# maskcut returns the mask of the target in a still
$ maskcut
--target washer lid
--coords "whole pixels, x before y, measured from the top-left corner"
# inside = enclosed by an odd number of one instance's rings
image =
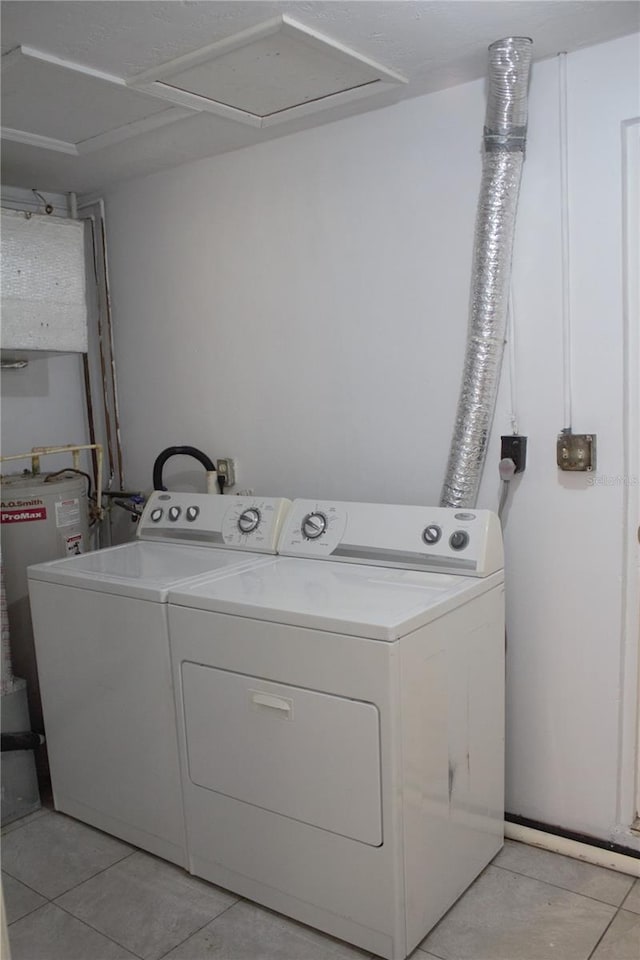
[[[271,562],[271,558],[263,557],[250,553],[142,541],[138,541],[73,557],[30,566],[27,573],[30,580],[42,580],[81,588],[161,602],[166,602],[168,589],[187,580],[205,575],[223,577],[235,570]]]
[[[202,579],[170,590],[169,602],[177,605],[387,641],[392,641],[442,615],[451,609],[503,582],[502,570],[484,579],[334,562],[319,563],[315,560],[278,558],[267,565],[245,570],[226,580]]]

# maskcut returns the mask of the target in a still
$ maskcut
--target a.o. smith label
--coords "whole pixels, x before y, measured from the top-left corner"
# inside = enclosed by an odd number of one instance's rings
[[[45,506],[39,507],[23,507],[16,509],[2,509],[0,513],[0,519],[2,524],[9,523],[17,523],[46,520],[47,516],[47,511]]]
[[[39,498],[30,499],[22,498],[17,499],[9,499],[0,501],[0,505],[1,509],[18,507],[22,508],[39,506],[44,505],[44,501]]]

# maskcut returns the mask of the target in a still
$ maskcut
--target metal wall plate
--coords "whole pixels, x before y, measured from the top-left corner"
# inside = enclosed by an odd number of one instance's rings
[[[564,471],[594,471],[596,464],[596,435],[590,434],[561,433],[557,439],[557,466]]]

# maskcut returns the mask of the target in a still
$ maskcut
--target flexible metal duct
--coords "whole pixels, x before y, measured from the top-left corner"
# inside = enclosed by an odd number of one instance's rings
[[[532,41],[526,38],[504,38],[489,46],[489,88],[484,135],[483,173],[476,219],[469,326],[463,376],[447,470],[440,501],[442,506],[474,506],[476,502],[497,393],[504,344],[515,220],[525,146],[527,115],[527,95]]]

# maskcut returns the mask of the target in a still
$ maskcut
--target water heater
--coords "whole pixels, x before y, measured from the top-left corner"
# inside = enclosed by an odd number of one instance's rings
[[[48,479],[46,474],[21,473],[0,478],[0,496],[1,542],[14,674],[26,679],[32,730],[42,731],[42,718],[29,605],[26,569],[29,565],[83,552],[89,549],[89,525],[87,479],[83,476],[68,473]]]

